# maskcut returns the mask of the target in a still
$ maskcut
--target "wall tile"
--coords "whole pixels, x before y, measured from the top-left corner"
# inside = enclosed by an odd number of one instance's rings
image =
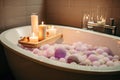
[[[12,18],[9,18],[5,20],[5,27],[7,27],[7,29],[15,27],[19,27],[19,26],[27,24],[26,23],[26,17],[16,17]]]
[[[95,16],[100,15],[104,16],[107,20],[107,24],[109,24],[109,18],[113,17],[114,19],[115,17],[115,22],[117,25],[115,26],[119,26],[120,26],[120,24],[118,25],[120,16],[120,0],[58,0],[60,1],[56,0],[46,0],[46,5],[45,3],[46,9],[46,14],[47,18],[46,16],[47,23],[53,24],[57,24],[70,25],[80,27],[80,26],[82,23],[82,18],[85,13],[94,15]],[[120,36],[120,33],[119,34]]]
[[[26,7],[27,15],[31,15],[33,13],[37,13],[38,15],[41,10],[42,12],[41,8],[42,10],[42,6],[28,6]]]
[[[70,0],[70,7],[78,7],[76,8],[80,7],[84,7],[89,6],[90,8],[90,0]],[[82,3],[82,4],[81,5],[81,3]]]
[[[44,16],[43,11],[44,8],[43,5],[38,5],[40,6],[27,6],[27,10],[26,8],[27,13],[25,14],[28,16],[27,20],[31,15],[33,13],[37,13],[35,14],[39,15],[39,21],[41,22],[42,21]],[[29,19],[27,22],[28,23],[30,23]]]
[[[30,17],[32,13],[38,13],[40,21],[41,23],[41,20],[45,20],[44,17],[46,17],[46,22],[49,23],[59,24],[75,26],[80,27],[80,26],[82,23],[82,18],[84,13],[94,13],[94,15],[98,13],[97,12],[98,10],[100,14],[104,14],[107,18],[108,19],[107,22],[109,25],[109,18],[112,17],[116,19],[116,21],[117,25],[120,21],[119,22],[120,14],[120,4],[119,6],[120,0],[0,0],[0,29],[4,29],[19,25],[25,25],[30,24]],[[118,26],[120,26],[119,24]]]
[[[7,18],[12,18],[17,17],[26,16],[26,7],[21,7],[23,6],[19,7],[10,7],[12,6],[8,7],[5,6],[4,9],[4,17]]]
[[[3,0],[0,0],[0,8],[1,8],[3,4]]]
[[[26,0],[4,0],[4,5],[5,7],[10,6],[15,6],[13,7],[21,6],[25,6],[26,4]]]
[[[2,16],[2,0],[0,0],[0,19]],[[0,20],[0,27],[1,25],[1,18]]]
[[[2,18],[1,18],[0,19],[0,29],[5,30],[10,28],[19,26],[26,25],[30,24],[30,19],[31,13],[38,13],[38,14],[40,17],[41,18],[43,17],[44,1],[46,0],[0,0],[0,7],[1,5],[1,1],[2,3],[2,8],[0,8],[0,17],[1,17],[1,12],[2,12]]]
[[[112,4],[111,7],[118,8],[120,8],[120,1],[118,0],[112,0]]]
[[[47,3],[46,7],[55,7],[53,6],[60,7],[67,7],[70,2],[70,0],[49,0],[51,1],[46,0],[46,5]]]
[[[45,0],[26,0],[26,4],[27,6],[31,6],[36,5],[34,6],[39,5],[43,5]]]
[[[4,15],[3,10],[3,0],[0,0],[0,34],[3,30],[4,24],[3,17],[3,13]]]

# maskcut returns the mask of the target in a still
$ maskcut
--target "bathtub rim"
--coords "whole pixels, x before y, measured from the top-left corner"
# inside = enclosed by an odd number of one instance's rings
[[[9,49],[14,51],[17,55],[24,57],[30,60],[38,63],[42,65],[57,69],[71,72],[81,73],[85,73],[90,74],[88,73],[92,74],[91,73],[95,74],[93,73],[97,74],[95,73],[104,74],[109,74],[107,73],[112,74],[114,74],[114,72],[117,73],[115,72],[120,72],[120,69],[111,71],[110,69],[110,71],[108,70],[105,71],[105,69],[101,71],[102,70],[98,70],[98,67],[96,72],[96,70],[92,70],[91,72],[91,68],[89,71],[87,67],[87,70],[83,69],[83,66],[81,67],[82,69],[77,69],[79,68],[75,69],[74,67],[78,67],[78,65],[72,66],[69,65],[71,64],[67,64],[65,63],[52,60],[51,62],[51,60],[44,57],[38,56],[37,56],[34,54],[29,55],[23,54],[20,53],[32,53],[32,52],[24,50],[16,45],[11,44],[13,43],[8,43],[8,39],[7,41],[6,38],[3,36],[10,30],[12,30],[17,28],[11,28],[13,29],[10,29],[6,31],[3,32],[0,36],[0,41],[3,45],[5,47]],[[42,61],[43,60],[39,60],[42,59],[47,61],[47,63]],[[52,63],[54,63],[56,62],[59,64],[56,65]],[[105,35],[109,37],[112,35]],[[22,26],[25,27],[31,27],[29,26]],[[59,26],[60,25],[55,25],[60,27],[62,26]],[[18,28],[23,28],[21,27],[17,27],[18,30]],[[78,29],[74,28],[72,28],[76,30]],[[64,27],[66,28],[66,26],[63,26],[62,27]],[[89,31],[87,30],[82,30],[85,31]],[[113,36],[111,37],[115,37],[117,36]],[[119,37],[116,38],[120,39]],[[92,33],[94,33],[93,30]],[[49,63],[50,60],[51,63]],[[68,28],[70,27],[67,27],[67,29]],[[91,32],[90,30],[89,32]],[[19,50],[21,51],[18,51]],[[63,65],[65,66],[62,66]]]

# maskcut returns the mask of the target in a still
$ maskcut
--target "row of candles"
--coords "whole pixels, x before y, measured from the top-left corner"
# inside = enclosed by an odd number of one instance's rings
[[[42,21],[40,25],[38,25],[38,21],[39,23],[38,19],[38,15],[33,14],[32,16],[31,14],[31,21],[32,33],[29,39],[30,42],[37,42],[43,40],[47,37],[48,37],[52,36],[56,34],[56,28],[55,30],[54,26],[52,26],[48,28],[47,25],[45,25],[43,21]]]
[[[83,28],[86,28],[90,25],[96,24],[94,25],[99,26],[107,24],[106,23],[106,19],[102,16],[98,16],[94,17],[89,15],[90,14],[84,14],[83,19]]]

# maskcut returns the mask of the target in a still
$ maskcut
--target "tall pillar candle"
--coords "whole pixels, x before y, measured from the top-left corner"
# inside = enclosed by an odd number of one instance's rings
[[[32,16],[31,14],[31,20],[32,32],[33,34],[34,32],[35,36],[38,36],[38,15],[33,14]]]

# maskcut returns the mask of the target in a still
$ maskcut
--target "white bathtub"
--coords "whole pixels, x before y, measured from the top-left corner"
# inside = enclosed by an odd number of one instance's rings
[[[29,36],[31,31],[31,27],[29,26],[24,26],[22,27],[16,28],[8,30],[2,33],[0,36],[1,43],[3,44],[6,54],[9,65],[14,75],[17,80],[69,80],[92,80],[118,80],[120,75],[120,66],[114,67],[103,68],[82,66],[77,65],[73,65],[60,62],[51,60],[47,58],[39,56],[37,56],[31,52],[25,50],[17,46],[19,40],[21,36]],[[85,43],[94,45],[95,46],[106,46],[111,49],[114,53],[120,56],[120,37],[117,37],[104,34],[91,31],[74,28],[73,28],[66,26],[61,26],[55,25],[57,29],[63,33],[63,43],[66,43],[70,44],[71,43],[80,41]]]

